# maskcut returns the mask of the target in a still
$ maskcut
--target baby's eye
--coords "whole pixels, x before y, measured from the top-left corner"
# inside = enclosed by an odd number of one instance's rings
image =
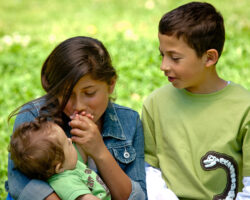
[[[162,52],[160,52],[159,56],[162,57],[164,56]]]

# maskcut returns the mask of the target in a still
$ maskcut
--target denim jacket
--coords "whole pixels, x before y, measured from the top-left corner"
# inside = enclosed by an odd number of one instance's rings
[[[132,185],[132,191],[128,200],[142,200],[147,199],[144,163],[144,142],[142,126],[138,113],[130,109],[110,102],[104,114],[104,120],[102,134],[104,142],[108,149],[114,157],[119,165],[126,174],[130,177]],[[14,168],[13,162],[9,156],[8,165],[8,182],[6,182],[6,188],[14,199],[23,200],[41,200],[45,198],[54,191],[46,182],[35,179],[30,179]],[[23,107],[22,110],[27,109],[31,110],[31,111],[18,114],[14,125],[14,129],[21,124],[25,122],[34,120],[34,118],[38,116],[39,110],[43,101],[41,98],[39,101],[31,103]],[[70,127],[65,127],[64,130],[69,138],[70,136]]]

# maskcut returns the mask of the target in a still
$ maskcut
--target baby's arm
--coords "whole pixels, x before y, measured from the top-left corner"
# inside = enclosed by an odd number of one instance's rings
[[[79,196],[76,200],[101,200],[95,196],[91,194],[87,194]]]

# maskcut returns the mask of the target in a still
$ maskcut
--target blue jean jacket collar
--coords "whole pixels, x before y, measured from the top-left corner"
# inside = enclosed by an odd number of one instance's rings
[[[109,102],[108,106],[104,114],[104,120],[102,133],[103,137],[111,137],[122,140],[126,140],[126,136],[125,135],[122,127],[118,117],[113,103]]]

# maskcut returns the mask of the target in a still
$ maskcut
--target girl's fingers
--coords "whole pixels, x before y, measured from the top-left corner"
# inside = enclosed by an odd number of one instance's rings
[[[82,118],[86,116],[88,119],[94,120],[92,119],[94,118],[92,114],[88,113],[82,112],[81,114],[77,114],[78,119],[81,119],[79,120],[84,119]],[[82,113],[83,113],[85,114],[83,115]]]
[[[84,112],[82,112],[79,114],[78,114],[74,112],[70,117],[71,120],[77,119],[81,119],[79,118],[83,119],[80,117],[84,117],[85,116],[92,120],[94,119],[94,116],[92,114]]]
[[[73,111],[75,112],[70,116],[70,119],[74,119],[77,113],[77,111]]]
[[[70,132],[72,136],[83,137],[84,137],[85,134],[86,136],[86,132],[81,130],[77,128],[73,128]]]
[[[81,120],[80,118],[78,119],[74,119],[69,122],[69,126],[71,126],[73,128],[86,129],[89,125],[89,119],[86,117],[81,117]]]
[[[93,120],[94,118],[92,114],[88,114],[86,115],[89,119]]]

